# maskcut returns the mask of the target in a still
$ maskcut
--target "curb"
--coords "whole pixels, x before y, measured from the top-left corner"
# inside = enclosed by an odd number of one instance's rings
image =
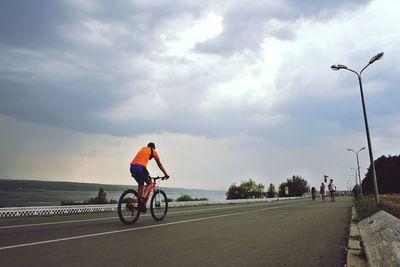
[[[348,244],[347,249],[347,264],[344,266],[351,267],[367,267],[369,266],[363,249],[362,246],[361,237],[359,228],[357,224],[353,222],[353,219],[357,217],[356,208],[355,210],[354,204],[352,208],[352,213],[350,229]]]

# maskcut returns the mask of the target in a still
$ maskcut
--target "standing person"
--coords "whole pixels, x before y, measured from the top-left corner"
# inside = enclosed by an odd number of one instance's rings
[[[316,194],[316,189],[317,188],[313,187],[311,189],[312,196],[312,200],[315,200]]]
[[[146,198],[150,195],[151,186],[147,186],[144,189],[144,182],[148,185],[151,183],[151,179],[149,177],[149,173],[147,169],[147,165],[148,161],[154,158],[158,166],[167,178],[169,177],[161,162],[158,154],[155,149],[155,144],[151,142],[146,146],[142,148],[136,155],[130,164],[130,170],[131,174],[134,178],[138,184],[138,192],[139,206],[139,210],[146,213],[146,208],[145,204],[146,202]]]
[[[335,202],[336,188],[336,187],[333,183],[333,179],[330,179],[330,183],[328,184],[328,188],[330,192],[331,202]]]
[[[324,203],[325,201],[325,187],[324,183],[321,183],[320,189],[320,193],[321,199]]]

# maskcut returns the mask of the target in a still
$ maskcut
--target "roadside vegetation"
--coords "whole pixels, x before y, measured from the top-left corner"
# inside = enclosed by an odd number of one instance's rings
[[[357,213],[357,218],[353,221],[358,222],[382,210],[387,212],[400,219],[400,194],[384,194],[380,196],[380,202],[377,206],[374,195],[370,195],[358,198],[355,202],[355,206]]]
[[[61,206],[70,205],[86,205],[105,204],[115,204],[119,203],[117,201],[112,199],[110,200],[107,199],[106,194],[106,193],[102,187],[99,190],[97,197],[91,198],[85,201],[78,201],[66,200],[62,200],[60,204]]]
[[[231,199],[243,199],[266,198],[281,197],[295,197],[304,195],[306,193],[311,192],[307,181],[302,177],[294,174],[291,178],[287,179],[287,181],[280,184],[278,192],[277,192],[274,185],[271,182],[266,192],[265,189],[266,188],[262,183],[257,184],[254,180],[250,179],[242,182],[238,185],[235,183],[230,186],[226,194],[228,200]]]
[[[189,195],[186,194],[182,195],[176,199],[177,202],[188,201],[208,201],[208,199],[206,198],[193,198]]]
[[[400,156],[384,156],[384,155],[374,161],[378,187],[380,194],[380,202],[378,206],[375,202],[375,199],[373,185],[373,180],[370,166],[366,175],[362,182],[362,189],[365,197],[358,197],[355,201],[355,205],[357,212],[356,222],[360,221],[374,214],[379,211],[383,210],[400,219]],[[357,188],[352,191],[358,194]]]

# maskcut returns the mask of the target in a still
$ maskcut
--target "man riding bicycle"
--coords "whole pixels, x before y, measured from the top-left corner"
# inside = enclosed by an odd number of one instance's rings
[[[148,197],[152,188],[150,185],[151,181],[149,177],[149,173],[147,169],[147,165],[148,161],[154,158],[158,166],[167,179],[169,177],[161,162],[158,154],[155,150],[155,144],[151,142],[147,146],[142,148],[136,155],[130,164],[130,170],[132,177],[134,177],[138,185],[139,210],[146,213],[146,206],[145,204]],[[146,183],[147,187],[144,187],[144,183]]]

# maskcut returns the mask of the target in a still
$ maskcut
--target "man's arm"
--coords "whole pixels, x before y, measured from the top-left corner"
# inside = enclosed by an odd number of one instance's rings
[[[162,172],[163,172],[166,177],[170,177],[169,176],[163,166],[160,160],[155,158],[156,161],[158,166]]]

